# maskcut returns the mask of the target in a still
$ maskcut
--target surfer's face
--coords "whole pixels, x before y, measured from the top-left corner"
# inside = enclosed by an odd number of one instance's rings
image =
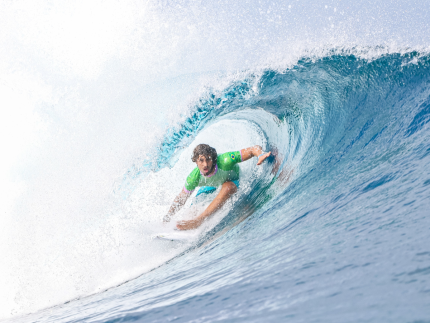
[[[199,169],[202,174],[206,176],[209,175],[212,169],[213,163],[212,159],[210,157],[206,158],[204,155],[200,155],[196,162]]]

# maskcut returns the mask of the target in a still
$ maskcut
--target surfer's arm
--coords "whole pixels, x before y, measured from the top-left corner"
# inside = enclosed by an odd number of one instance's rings
[[[178,212],[186,202],[189,197],[192,193],[193,192],[188,192],[183,189],[182,190],[177,196],[174,200],[167,214],[163,217],[163,222],[169,222],[174,215],[174,214]]]
[[[194,229],[198,227],[202,224],[204,220],[210,216],[223,206],[227,200],[229,198],[235,193],[237,192],[237,187],[232,181],[228,181],[223,184],[219,193],[206,209],[203,213],[194,219],[186,221],[182,221],[177,223],[176,227],[181,230],[189,230]]]
[[[271,155],[271,152],[266,152],[268,153],[263,152],[262,147],[258,145],[255,146],[247,148],[241,150],[242,162],[254,157],[258,157],[258,160],[257,165],[260,165],[265,159]]]

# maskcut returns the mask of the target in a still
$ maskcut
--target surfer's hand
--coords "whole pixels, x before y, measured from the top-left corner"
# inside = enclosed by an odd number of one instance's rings
[[[267,152],[269,153],[265,153],[258,156],[258,160],[257,165],[259,165],[263,163],[265,159],[271,155],[271,152]]]
[[[202,222],[203,221],[198,218],[196,219],[185,221],[181,221],[177,223],[176,227],[180,230],[191,230],[196,228],[200,226]]]
[[[163,219],[163,223],[170,222],[171,217],[170,216],[169,214],[168,214],[164,216]]]

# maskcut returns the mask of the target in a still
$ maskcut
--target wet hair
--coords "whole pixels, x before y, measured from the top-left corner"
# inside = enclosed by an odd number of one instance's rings
[[[199,144],[194,148],[193,153],[191,157],[192,161],[195,162],[197,161],[200,155],[204,155],[207,159],[211,159],[213,163],[213,165],[215,165],[217,161],[217,154],[216,149],[206,144]]]

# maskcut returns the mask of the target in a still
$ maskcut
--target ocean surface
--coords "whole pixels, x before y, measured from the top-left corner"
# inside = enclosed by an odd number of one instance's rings
[[[61,75],[36,60],[34,85],[40,79],[50,86],[32,86],[42,99],[29,99],[37,122],[27,150],[14,159],[5,195],[1,254],[3,259],[0,316],[6,322],[375,322],[430,322],[430,53],[424,48],[381,45],[339,46],[335,44],[300,51],[293,58],[280,51],[276,57],[286,58],[235,68],[196,69],[187,74],[180,69],[180,55],[173,52],[175,74],[147,69],[148,75],[168,74],[139,84],[141,66],[121,75],[114,62],[124,59],[120,54],[100,68],[109,72],[91,71],[92,64],[64,68]],[[190,159],[192,149],[199,143],[209,143],[220,153],[259,144],[275,157],[258,167],[255,159],[241,164],[241,186],[235,197],[205,225],[191,233],[187,242],[154,241],[153,234],[172,230],[174,224],[163,226],[161,222],[175,196],[179,193],[189,172],[195,167]],[[195,215],[205,207],[192,200],[178,218]],[[157,63],[158,56],[147,56]],[[153,61],[139,62],[145,67]],[[157,26],[165,22],[154,19]]]

